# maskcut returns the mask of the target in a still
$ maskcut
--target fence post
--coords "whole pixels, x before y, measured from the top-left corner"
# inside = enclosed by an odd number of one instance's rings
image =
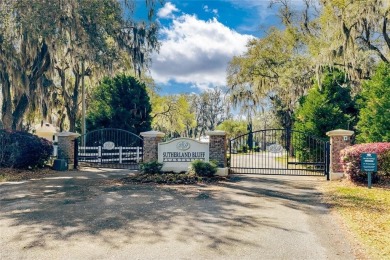
[[[100,146],[98,146],[98,158],[100,165],[102,162],[102,147]]]
[[[351,145],[351,136],[355,133],[352,131],[340,129],[330,131],[325,134],[330,137],[330,170],[330,180],[336,180],[342,178],[344,175],[343,169],[340,160],[340,151],[347,147]]]
[[[77,138],[73,140],[74,144],[74,169],[78,169],[78,155],[79,157],[78,152],[79,151],[78,147],[79,149],[78,144],[78,140]]]
[[[330,179],[330,142],[326,142],[325,145],[325,172],[327,180],[328,182]]]
[[[122,164],[122,147],[119,147],[119,163]]]
[[[136,158],[137,164],[140,160],[140,148],[141,147],[137,146],[137,156]]]

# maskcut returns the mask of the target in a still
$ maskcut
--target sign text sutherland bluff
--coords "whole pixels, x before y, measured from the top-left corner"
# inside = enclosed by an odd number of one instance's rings
[[[164,164],[162,171],[171,171],[178,172],[187,171],[190,163],[195,160],[202,160],[208,162],[209,160],[209,144],[205,143],[199,142],[195,140],[187,138],[178,138],[167,142],[158,144],[158,161]]]

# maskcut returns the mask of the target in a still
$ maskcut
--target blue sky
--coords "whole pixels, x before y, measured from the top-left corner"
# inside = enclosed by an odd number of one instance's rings
[[[255,37],[261,37],[270,26],[281,26],[277,17],[277,7],[268,8],[270,0],[224,0],[204,1],[198,0],[182,1],[172,0],[157,8],[157,20],[161,25],[160,35],[161,47],[160,52],[152,54],[152,62],[150,73],[160,90],[160,94],[189,93],[193,92],[198,93],[207,89],[226,85],[226,71],[228,63],[234,55],[239,55],[246,51],[246,42]],[[298,5],[301,0],[291,0],[293,4]],[[138,8],[137,13],[141,13],[143,8]]]

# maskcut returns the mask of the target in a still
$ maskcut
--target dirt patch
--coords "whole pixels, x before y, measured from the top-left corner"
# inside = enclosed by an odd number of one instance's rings
[[[57,173],[57,171],[55,171],[47,167],[48,168],[43,168],[31,170],[22,169],[6,168],[0,168],[0,182],[13,181],[19,181],[26,180],[34,178],[40,178],[49,175]]]

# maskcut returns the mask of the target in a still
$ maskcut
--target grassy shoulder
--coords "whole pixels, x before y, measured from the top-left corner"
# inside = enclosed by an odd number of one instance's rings
[[[46,168],[42,168],[30,170],[23,169],[5,168],[0,168],[0,182],[17,181],[28,180],[28,179],[44,177],[45,176],[56,173],[57,172],[53,170],[48,167]]]
[[[374,185],[372,189],[368,189],[367,186],[360,185],[356,185],[346,180],[341,181],[327,182],[323,187],[326,203],[340,215],[348,228],[357,238],[363,247],[370,259],[390,259],[390,183],[384,183],[378,187]]]

